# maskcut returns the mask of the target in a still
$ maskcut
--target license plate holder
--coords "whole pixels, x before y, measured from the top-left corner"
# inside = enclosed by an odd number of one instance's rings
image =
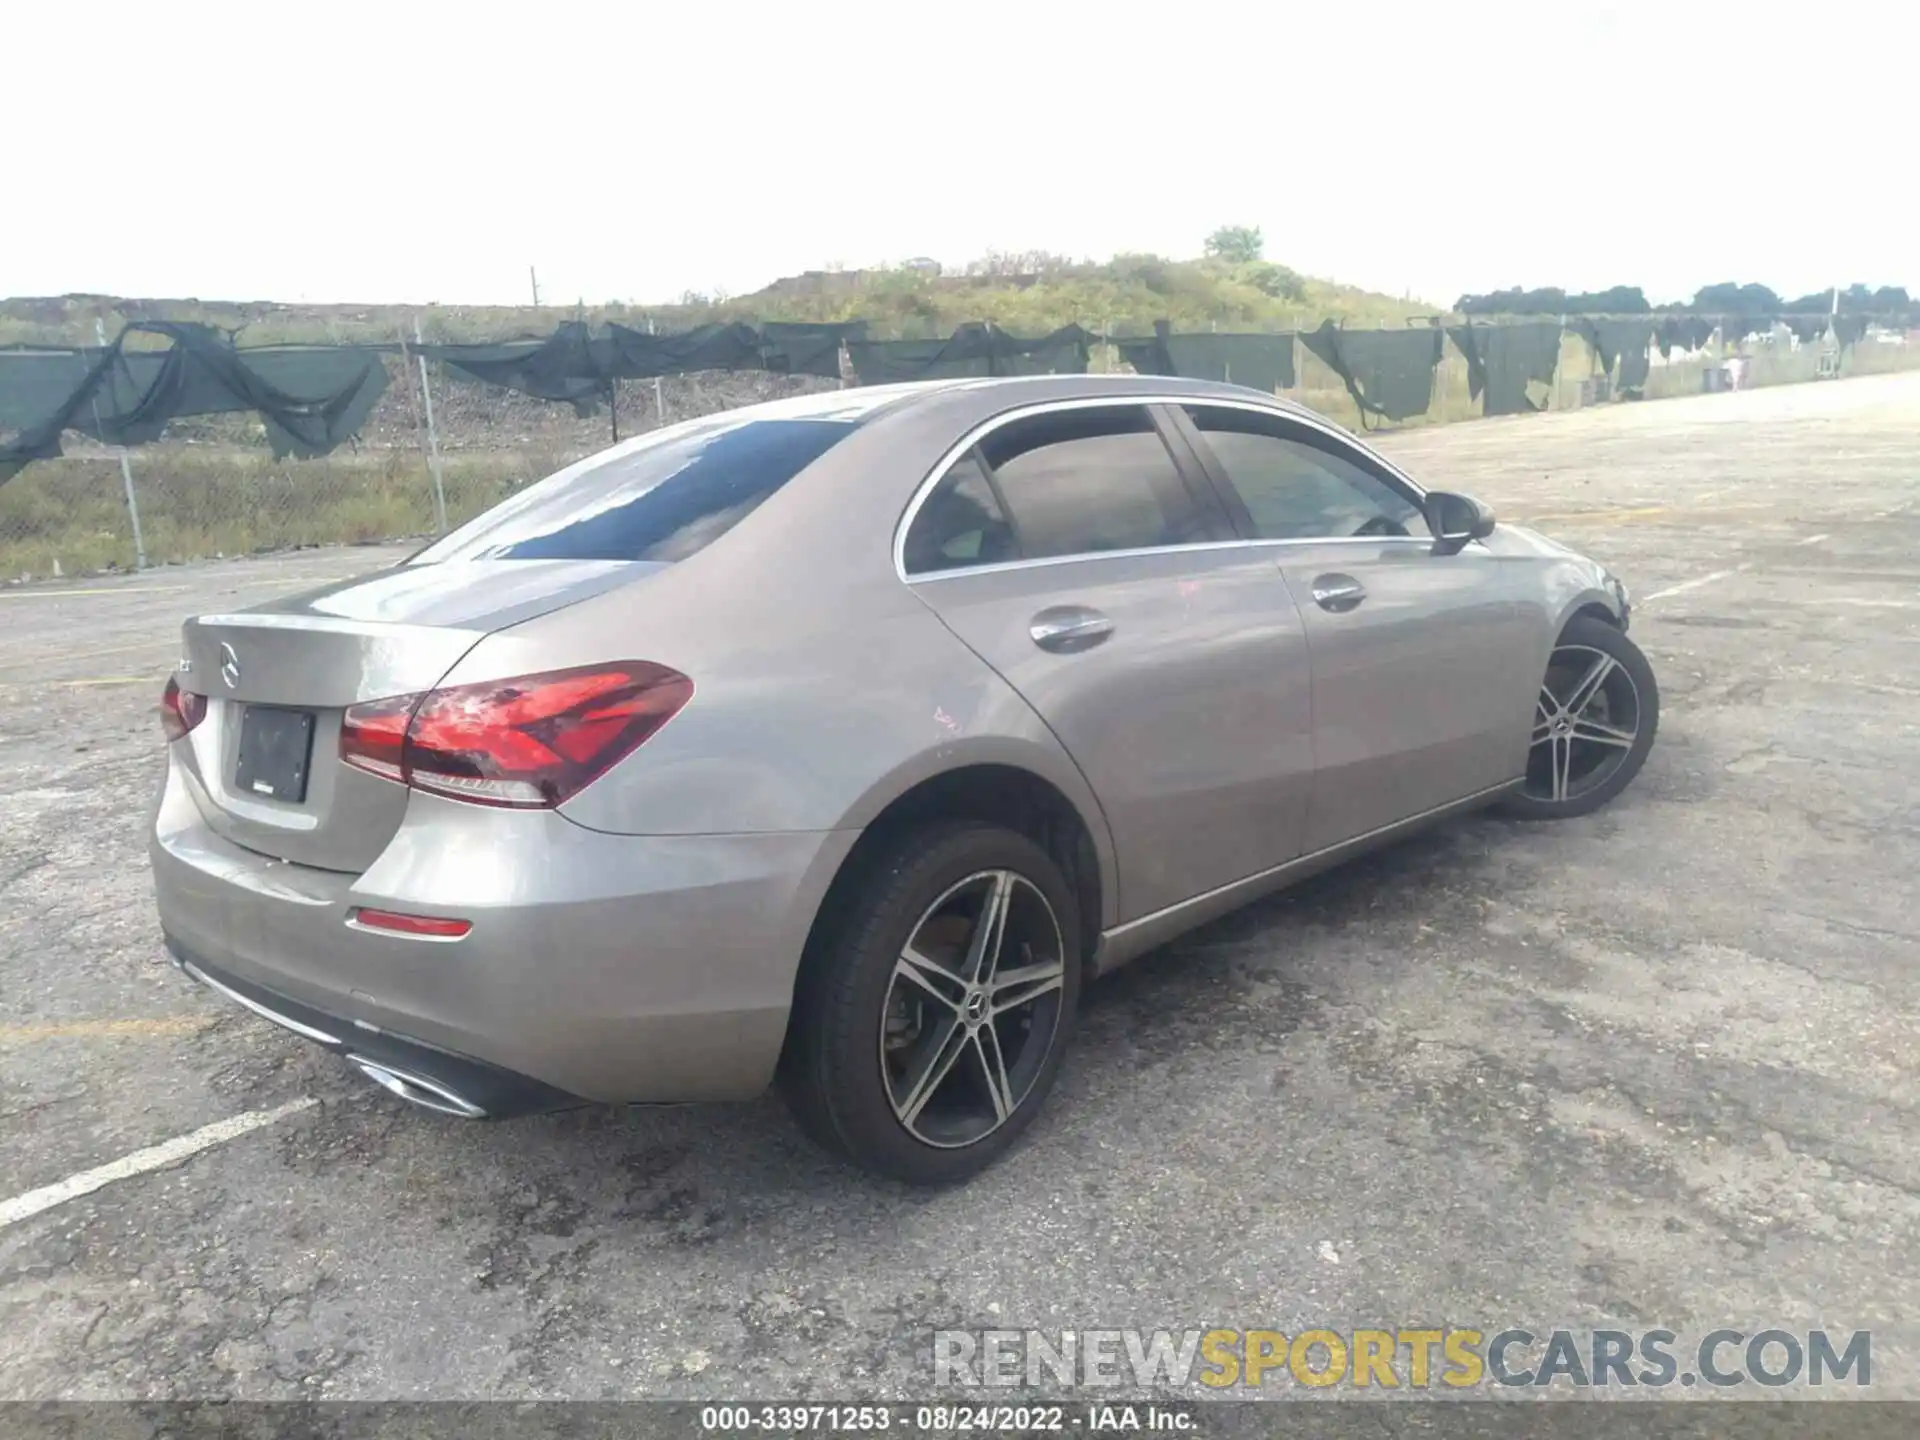
[[[236,788],[244,794],[297,804],[305,801],[310,768],[315,715],[310,712],[265,706],[247,706],[242,712],[235,778]]]

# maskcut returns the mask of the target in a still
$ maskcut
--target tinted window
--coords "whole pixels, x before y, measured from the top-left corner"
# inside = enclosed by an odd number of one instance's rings
[[[1257,537],[1273,539],[1342,537],[1360,535],[1425,536],[1430,533],[1418,504],[1357,453],[1304,427],[1248,411],[1195,406],[1187,410],[1251,515]]]
[[[909,574],[926,573],[1021,558],[1018,544],[989,481],[984,465],[975,449],[957,461],[923,503],[909,531],[904,548],[905,568]]]
[[[1169,454],[1142,406],[1116,406],[1051,412],[1016,421],[998,429],[958,460],[923,502],[902,546],[906,572],[920,574],[1013,560],[1151,547],[1212,538]]]
[[[1052,412],[1018,420],[991,433],[980,446],[1025,558],[1034,558],[1162,546],[1207,538],[1200,518],[1166,448],[1142,406],[1117,406]]]
[[[717,417],[661,431],[632,446],[567,468],[513,496],[420,552],[415,563],[487,559],[554,559],[682,561],[714,541],[856,426],[851,418],[766,419],[742,420]]]

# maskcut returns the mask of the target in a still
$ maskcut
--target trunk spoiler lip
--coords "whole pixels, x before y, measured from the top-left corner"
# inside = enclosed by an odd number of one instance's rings
[[[210,628],[272,629],[343,634],[359,637],[413,633],[451,634],[468,633],[477,636],[490,632],[479,628],[461,625],[433,625],[405,622],[349,619],[333,616],[250,611],[196,615],[184,622],[189,627]]]

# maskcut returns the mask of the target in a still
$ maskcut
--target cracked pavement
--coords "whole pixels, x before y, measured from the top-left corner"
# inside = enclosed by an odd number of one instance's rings
[[[919,1194],[866,1180],[809,1149],[776,1105],[597,1112],[476,1126],[407,1109],[326,1055],[189,985],[164,962],[149,894],[142,825],[161,756],[154,704],[183,615],[240,605],[373,566],[392,552],[341,549],[159,571],[0,599],[0,1199],[227,1117],[309,1096],[320,1103],[292,1118],[0,1229],[0,1399],[840,1398],[926,1395],[934,1328],[1449,1325],[1873,1330],[1876,1396],[1920,1397],[1920,373],[1410,431],[1379,442],[1429,485],[1469,491],[1610,563],[1637,595],[1634,629],[1663,683],[1662,735],[1640,780],[1608,810],[1551,827],[1475,818],[1350,865],[1188,936],[1091,989],[1075,1055],[1027,1143],[966,1189]]]

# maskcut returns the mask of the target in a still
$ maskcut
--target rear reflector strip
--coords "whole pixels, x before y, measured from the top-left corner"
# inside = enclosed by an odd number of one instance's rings
[[[422,916],[362,908],[353,912],[349,922],[363,928],[420,938],[448,940],[461,938],[471,931],[471,922],[463,919]]]

